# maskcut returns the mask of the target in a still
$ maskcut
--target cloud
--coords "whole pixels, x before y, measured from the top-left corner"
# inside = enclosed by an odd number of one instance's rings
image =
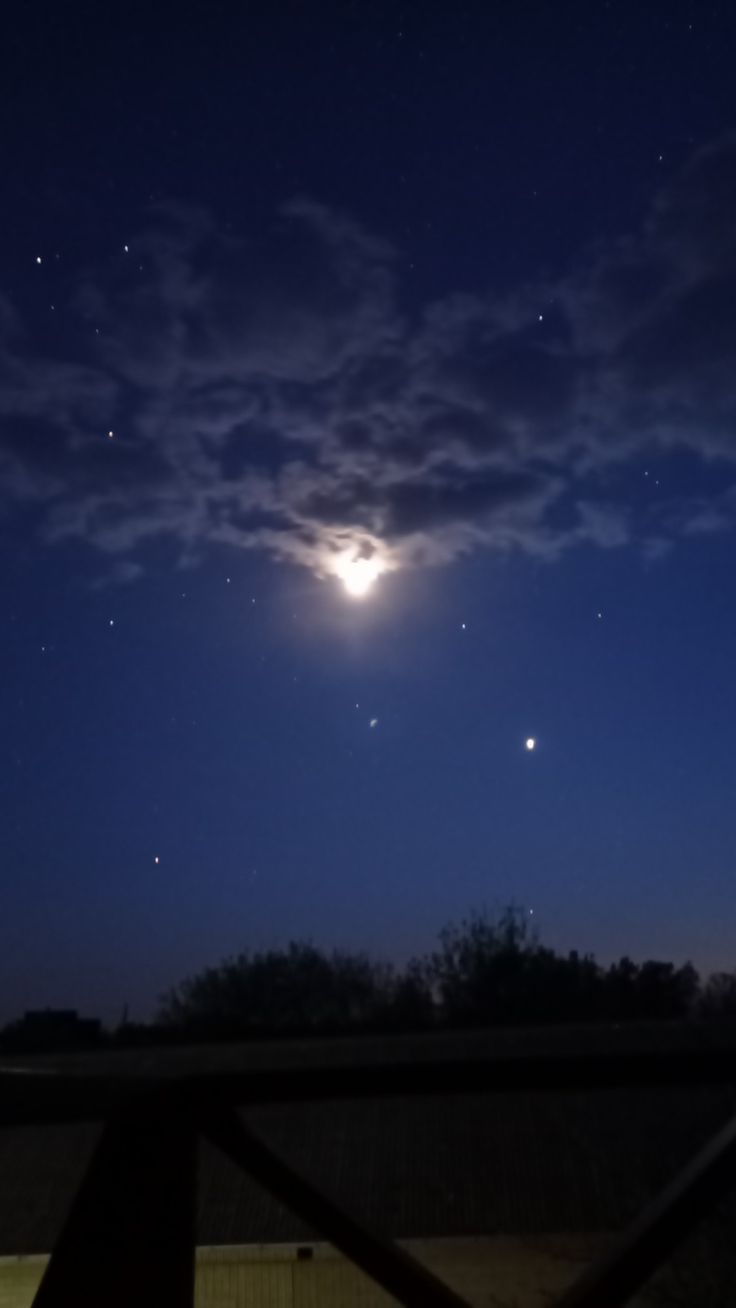
[[[57,308],[58,337],[23,322],[19,308],[0,295],[0,477],[7,511],[32,506],[46,541],[81,538],[110,556],[110,573],[132,579],[144,564],[147,542],[168,537],[187,558],[218,542],[329,571],[331,556],[350,545],[367,554],[378,548],[391,566],[446,562],[475,549],[518,549],[553,559],[582,542],[609,549],[637,540],[649,554],[663,552],[673,539],[724,529],[733,522],[736,451],[736,227],[736,138],[729,137],[699,152],[657,197],[640,233],[589,250],[566,276],[498,298],[490,292],[447,297],[411,317],[402,312],[395,250],[355,222],[303,197],[285,206],[266,230],[239,233],[204,211],[171,204],[151,210],[139,235],[105,267],[87,269]],[[718,470],[718,488],[647,503],[631,492],[643,458],[665,461],[683,451]]]

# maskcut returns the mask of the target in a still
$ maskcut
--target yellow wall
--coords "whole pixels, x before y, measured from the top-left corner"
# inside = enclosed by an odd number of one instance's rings
[[[311,1261],[297,1261],[294,1246],[251,1248],[246,1258],[243,1248],[198,1250],[196,1308],[237,1308],[251,1302],[254,1308],[332,1308],[388,1308],[395,1301],[327,1245],[315,1245]],[[504,1236],[485,1239],[404,1241],[404,1247],[477,1308],[547,1308],[550,1293],[567,1286],[594,1253],[591,1243],[573,1239],[523,1241]]]
[[[31,1304],[47,1261],[46,1256],[23,1258],[0,1258],[0,1308],[24,1308]]]
[[[292,1308],[386,1308],[395,1302],[328,1245],[314,1245],[312,1259],[298,1260],[296,1245],[238,1246],[197,1250],[195,1308]],[[542,1308],[549,1304],[550,1296],[566,1287],[600,1248],[600,1243],[576,1237],[542,1237],[531,1240],[500,1236],[485,1238],[403,1242],[405,1248],[478,1308]],[[30,1308],[47,1260],[42,1257],[0,1259],[0,1308]]]

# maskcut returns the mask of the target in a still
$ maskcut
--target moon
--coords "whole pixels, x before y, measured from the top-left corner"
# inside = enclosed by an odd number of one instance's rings
[[[369,594],[378,578],[385,570],[385,566],[377,556],[365,557],[357,556],[353,553],[346,553],[336,559],[333,566],[335,575],[342,581],[345,590],[350,597],[357,599],[363,599]]]

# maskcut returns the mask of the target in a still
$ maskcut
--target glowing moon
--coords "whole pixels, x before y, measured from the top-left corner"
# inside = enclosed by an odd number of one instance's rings
[[[536,739],[532,737],[528,737],[525,742],[525,746],[526,750],[530,752],[534,751],[536,744]]]
[[[354,598],[364,598],[372,589],[377,579],[385,570],[385,566],[375,554],[369,558],[357,556],[351,553],[338,557],[333,566],[335,575],[340,578],[347,593]]]

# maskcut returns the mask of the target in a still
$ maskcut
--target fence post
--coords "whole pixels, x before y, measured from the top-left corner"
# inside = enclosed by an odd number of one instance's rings
[[[34,1300],[35,1308],[101,1308],[131,1308],[192,1308],[194,1292],[196,1173],[196,1134],[189,1116],[163,1095],[152,1100],[146,1099],[113,1118],[105,1127]]]

